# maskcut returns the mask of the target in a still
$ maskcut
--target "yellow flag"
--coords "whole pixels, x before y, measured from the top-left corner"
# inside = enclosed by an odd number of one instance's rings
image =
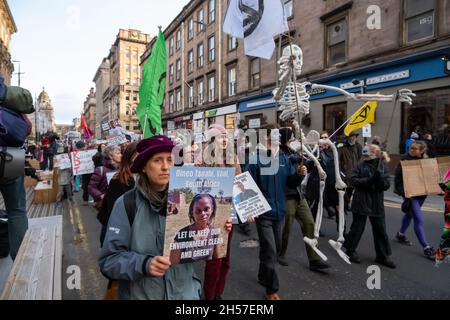
[[[362,128],[366,125],[375,122],[375,114],[378,103],[377,101],[370,101],[360,108],[357,112],[352,115],[348,124],[345,128],[344,133],[347,137],[354,131],[358,129]]]

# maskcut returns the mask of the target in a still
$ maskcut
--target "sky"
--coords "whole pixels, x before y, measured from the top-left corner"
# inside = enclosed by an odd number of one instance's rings
[[[130,28],[140,30],[153,36],[157,36],[159,24],[165,29],[190,0],[68,0],[7,0],[19,32],[12,35],[11,50],[12,60],[20,60],[21,76],[21,86],[29,90],[33,96],[38,96],[44,87],[49,95],[55,110],[56,124],[71,124],[73,119],[81,115],[83,104],[91,87],[95,87],[93,79],[102,59],[107,56],[120,28],[126,29]],[[18,76],[13,74],[12,85],[18,85]],[[15,63],[15,74],[20,66]]]

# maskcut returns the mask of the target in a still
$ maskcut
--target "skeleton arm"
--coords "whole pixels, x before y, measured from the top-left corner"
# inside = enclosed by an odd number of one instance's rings
[[[334,91],[338,92],[344,95],[348,98],[357,101],[394,101],[398,95],[398,101],[407,103],[412,106],[412,98],[416,96],[411,90],[407,89],[400,89],[397,93],[389,95],[375,94],[354,94],[347,91],[343,89],[336,87],[318,84],[311,84],[312,89],[322,89]]]

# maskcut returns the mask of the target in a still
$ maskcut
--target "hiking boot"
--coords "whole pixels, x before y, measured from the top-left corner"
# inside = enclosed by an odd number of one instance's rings
[[[412,246],[413,245],[411,241],[407,239],[407,237],[399,232],[397,232],[396,236],[396,240],[400,243],[408,246]]]
[[[354,263],[359,264],[361,263],[361,260],[356,252],[346,252],[346,253],[348,256],[350,261]]]
[[[280,296],[276,293],[272,293],[274,294],[266,294],[266,300],[281,300]]]
[[[376,258],[376,262],[389,268],[393,269],[397,268],[396,267],[395,263],[389,258],[387,257],[385,258]]]
[[[424,253],[425,257],[427,257],[429,259],[434,261],[436,257],[436,251],[433,247],[429,246],[428,245],[425,249],[424,247]]]
[[[283,266],[288,266],[289,264],[286,259],[285,256],[278,256],[278,263]]]
[[[322,271],[322,270],[330,268],[330,265],[327,263],[321,260],[313,260],[315,261],[310,261],[309,266],[310,270],[313,271]]]

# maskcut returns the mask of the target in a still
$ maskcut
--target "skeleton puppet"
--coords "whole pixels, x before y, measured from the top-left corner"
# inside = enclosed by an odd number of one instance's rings
[[[338,158],[338,153],[335,145],[329,139],[321,140],[318,131],[311,131],[306,138],[300,129],[301,117],[309,114],[310,110],[310,97],[306,90],[306,86],[310,85],[313,89],[318,88],[336,91],[345,95],[349,99],[357,101],[394,101],[397,99],[401,102],[405,102],[411,105],[412,99],[415,95],[411,90],[405,89],[400,90],[395,94],[390,95],[372,94],[356,94],[350,93],[342,89],[330,86],[308,83],[310,82],[297,83],[296,80],[302,73],[303,60],[303,54],[301,48],[295,44],[284,49],[282,57],[278,60],[279,68],[279,76],[280,86],[273,91],[274,98],[279,104],[282,111],[280,118],[283,121],[291,120],[296,130],[296,136],[297,140],[290,144],[291,148],[302,155],[312,160],[319,173],[320,181],[319,204],[315,226],[314,239],[305,237],[304,240],[325,262],[327,258],[318,248],[319,233],[322,221],[323,211],[323,193],[325,186],[326,174],[322,168],[317,158],[314,154],[318,149],[318,144],[324,144],[329,146],[333,152],[336,177],[336,182],[335,187],[339,196],[339,231],[337,241],[329,240],[329,244],[335,249],[340,257],[350,265],[349,257],[342,251],[342,246],[344,242],[344,225],[345,221],[344,204],[344,199],[346,184],[341,180]]]

